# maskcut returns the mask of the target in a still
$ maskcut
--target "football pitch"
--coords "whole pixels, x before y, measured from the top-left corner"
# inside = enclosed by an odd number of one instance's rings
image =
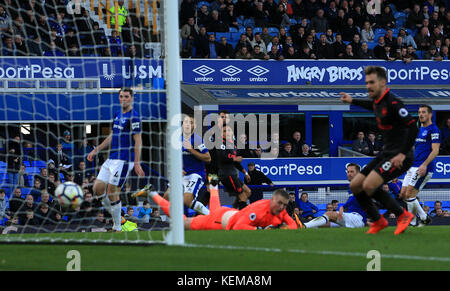
[[[66,270],[71,258],[67,253],[71,250],[79,251],[80,271],[115,270],[192,271],[291,271],[314,270],[341,271],[345,270],[356,271],[364,271],[374,267],[374,260],[379,259],[376,266],[382,271],[403,270],[450,270],[450,226],[431,226],[419,228],[409,227],[404,234],[394,236],[394,227],[389,227],[374,236],[365,234],[367,228],[361,229],[328,228],[300,230],[222,231],[185,231],[186,246],[170,246],[159,244],[145,246],[141,245],[71,244],[0,244],[0,270],[19,271],[17,270],[62,271]],[[101,238],[115,240],[141,238],[146,235],[142,232],[137,233],[103,233]],[[46,234],[45,237],[59,237],[75,239],[90,237],[98,239],[99,233],[66,233],[62,234]],[[152,237],[157,240],[162,240],[162,231],[152,231]]]

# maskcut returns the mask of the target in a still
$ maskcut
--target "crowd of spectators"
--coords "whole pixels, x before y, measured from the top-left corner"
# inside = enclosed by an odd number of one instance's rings
[[[112,30],[111,35],[107,35],[99,23],[93,20],[89,11],[82,6],[80,11],[74,10],[73,14],[67,12],[67,0],[28,0],[24,1],[14,0],[0,0],[0,37],[1,41],[0,56],[93,56],[116,57],[124,56],[133,57],[144,57],[144,44],[147,34],[142,34],[143,28],[138,18],[127,13],[122,18],[122,12],[119,18],[120,23],[119,31]],[[115,21],[115,16],[110,18]]]
[[[75,148],[70,132],[66,130],[55,148],[49,148],[42,152],[38,153],[29,141],[22,142],[20,135],[14,135],[12,139],[5,144],[5,149],[1,156],[6,166],[7,179],[0,188],[0,225],[17,225],[40,226],[44,225],[51,226],[77,226],[82,225],[99,228],[112,228],[111,215],[105,212],[101,203],[93,194],[93,186],[98,168],[105,160],[102,154],[98,155],[97,163],[88,161],[84,158],[95,146],[86,140],[80,148]],[[62,182],[71,181],[79,185],[83,191],[84,197],[83,202],[75,210],[62,208],[55,196],[55,190]],[[149,223],[149,218],[158,219],[157,212],[148,207],[148,202],[142,206],[142,213],[137,211],[135,215],[139,223]],[[131,186],[128,181],[120,198],[124,207],[137,208],[137,200],[130,199]],[[35,168],[29,172],[27,168]],[[33,172],[37,167],[39,172]],[[127,216],[124,211],[123,216]]]
[[[415,59],[448,60],[448,48],[450,44],[450,12],[444,1],[435,0],[419,1],[381,1],[381,10],[379,14],[368,14],[367,9],[367,1],[347,0],[217,0],[204,1],[183,0],[180,7],[180,14],[182,49],[182,57],[232,59],[273,59],[277,60],[290,59],[383,59],[388,61],[401,60],[408,63]]]

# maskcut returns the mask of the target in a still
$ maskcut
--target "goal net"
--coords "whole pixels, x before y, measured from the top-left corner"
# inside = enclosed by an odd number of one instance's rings
[[[177,160],[176,153],[169,160],[166,139],[174,129],[167,122],[179,109],[170,108],[167,101],[174,97],[172,104],[180,103],[178,94],[167,95],[170,70],[167,63],[165,9],[163,1],[155,0],[119,1],[65,1],[61,0],[41,1],[26,1],[12,0],[10,5],[0,6],[0,33],[2,37],[2,57],[0,61],[0,121],[0,144],[1,148],[0,179],[2,193],[0,197],[0,242],[73,242],[166,243],[166,237],[172,230],[172,220],[148,197],[130,195],[148,184],[162,195],[167,189],[171,170],[169,163]],[[106,190],[116,183],[121,204],[121,233],[111,232],[114,222],[112,213],[97,197],[94,183],[107,179]],[[83,200],[75,209],[64,207],[56,197],[55,190],[58,185],[71,180],[81,187],[84,195]],[[120,88],[130,88],[133,94],[132,113],[126,115],[119,99]],[[122,165],[110,167],[111,177],[99,177],[100,169],[111,155],[128,161]],[[140,176],[133,165],[136,145],[135,137],[141,134],[140,164],[143,172]],[[117,135],[118,144],[115,137],[102,148],[110,133]],[[92,161],[87,157],[93,150],[98,151]],[[178,184],[176,180],[172,180],[172,185]]]

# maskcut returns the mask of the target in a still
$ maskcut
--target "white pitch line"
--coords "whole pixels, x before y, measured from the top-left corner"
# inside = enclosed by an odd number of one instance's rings
[[[353,252],[331,251],[318,251],[299,249],[288,249],[284,250],[279,248],[270,248],[254,247],[234,246],[212,245],[190,244],[185,244],[184,247],[203,248],[218,249],[241,250],[255,251],[270,252],[282,252],[295,253],[308,254],[327,255],[350,256],[362,257],[366,258],[368,253]],[[381,258],[392,259],[419,260],[417,261],[433,261],[450,262],[450,257],[433,257],[417,256],[394,254],[381,254]]]

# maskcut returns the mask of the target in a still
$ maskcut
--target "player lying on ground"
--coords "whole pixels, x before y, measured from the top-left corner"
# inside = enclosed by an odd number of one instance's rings
[[[282,227],[280,228],[298,229],[297,223],[287,214],[286,208],[289,198],[288,193],[282,189],[275,190],[271,199],[265,199],[257,201],[240,210],[228,207],[224,207],[220,205],[219,195],[217,181],[210,184],[210,215],[198,215],[194,217],[184,217],[184,229],[189,230],[250,230],[274,228]],[[146,187],[138,192],[146,191],[151,198],[160,206],[165,213],[169,215],[170,202],[159,195],[156,191],[152,191],[151,187]]]
[[[397,235],[405,231],[414,216],[398,204],[389,193],[385,192],[380,186],[405,173],[413,163],[413,153],[412,149],[418,130],[415,119],[410,116],[402,101],[393,95],[387,86],[387,77],[385,68],[373,66],[368,66],[364,69],[366,86],[370,100],[353,99],[349,94],[341,93],[341,101],[345,103],[360,106],[375,113],[378,126],[383,135],[384,141],[383,150],[370,162],[362,170],[351,182],[350,187],[358,202],[373,222],[367,234],[375,234],[388,226],[388,222],[379,212],[371,199],[374,199],[382,204],[388,210],[397,216],[397,227],[394,233]]]
[[[328,225],[328,222],[332,222],[340,227],[355,228],[364,227],[367,221],[367,216],[365,212],[361,207],[356,199],[354,195],[352,195],[343,206],[340,207],[339,212],[333,211],[329,211],[325,212],[322,216],[316,218],[304,224],[305,228],[314,228],[322,226]],[[347,179],[351,182],[354,177],[360,172],[360,166],[357,164],[351,163],[347,165]],[[344,213],[344,208],[346,210]]]
[[[416,198],[418,193],[422,190],[425,185],[432,177],[434,169],[434,159],[439,154],[440,142],[440,132],[437,126],[433,123],[432,119],[433,113],[432,108],[428,105],[421,105],[419,108],[418,114],[421,125],[419,132],[415,141],[414,162],[412,166],[407,172],[403,181],[400,196],[407,204],[408,211],[412,213],[414,216],[419,215],[422,224],[430,224],[431,219],[424,211]],[[411,224],[416,225],[414,219]]]

